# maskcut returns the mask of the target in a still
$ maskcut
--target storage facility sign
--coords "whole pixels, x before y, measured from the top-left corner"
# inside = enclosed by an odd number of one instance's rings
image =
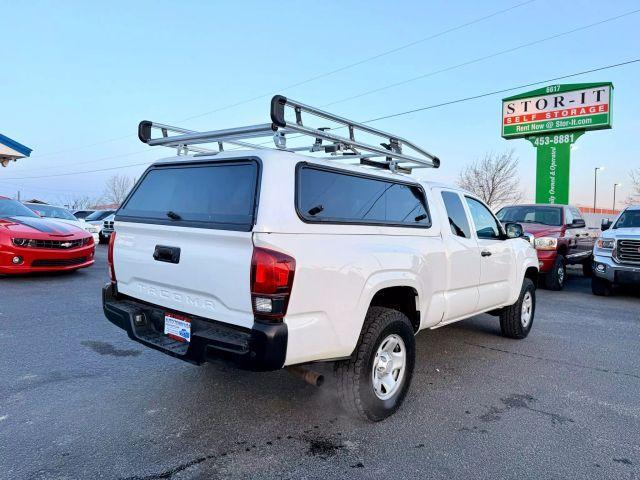
[[[537,150],[536,187],[536,203],[553,204],[569,204],[571,147],[578,138],[587,131],[612,127],[612,103],[613,85],[609,82],[600,83],[553,85],[506,98],[502,100],[502,137],[506,139],[527,138]]]
[[[611,105],[613,85],[609,82],[604,83],[553,85],[503,99],[502,104],[502,138],[515,138],[548,133],[572,130],[593,130],[607,128],[611,128]]]

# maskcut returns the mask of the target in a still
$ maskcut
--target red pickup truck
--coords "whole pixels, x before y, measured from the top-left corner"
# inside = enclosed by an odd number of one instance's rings
[[[571,206],[540,204],[523,205],[505,206],[497,212],[498,219],[502,222],[513,222],[522,224],[526,233],[532,237],[532,243],[537,251],[541,276],[544,286],[551,290],[561,290],[566,280],[566,266],[573,264],[582,264],[584,276],[590,276],[592,272],[593,248],[599,232],[595,229],[587,228],[585,221],[577,207]]]

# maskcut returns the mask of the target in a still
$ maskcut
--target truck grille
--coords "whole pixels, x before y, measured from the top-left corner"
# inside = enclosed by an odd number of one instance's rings
[[[640,264],[640,240],[622,239],[617,241],[617,259],[622,263],[627,263]]]

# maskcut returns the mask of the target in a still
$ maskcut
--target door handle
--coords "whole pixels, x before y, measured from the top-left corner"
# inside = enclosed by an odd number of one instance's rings
[[[154,260],[169,263],[178,264],[180,260],[180,248],[176,247],[164,246],[160,245],[156,245],[153,255]]]
[[[481,254],[482,257],[488,257],[492,255],[493,254],[489,251],[485,251],[487,250],[481,252]]]

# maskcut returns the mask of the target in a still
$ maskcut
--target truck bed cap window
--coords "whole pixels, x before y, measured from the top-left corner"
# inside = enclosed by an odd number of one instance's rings
[[[253,227],[258,175],[258,165],[256,161],[246,161],[188,164],[151,167],[144,176],[118,213],[118,220],[227,230],[250,231]]]
[[[431,223],[423,191],[418,185],[342,171],[335,169],[303,165],[298,170],[296,207],[301,218],[308,222],[345,223],[423,227],[429,227]]]

